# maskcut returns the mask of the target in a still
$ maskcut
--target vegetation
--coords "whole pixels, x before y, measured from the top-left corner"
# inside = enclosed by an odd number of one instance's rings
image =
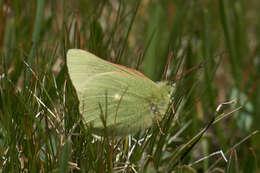
[[[259,1],[231,0],[192,0],[188,1],[178,0],[154,0],[132,1],[113,0],[109,1],[71,0],[30,0],[26,1],[14,0],[0,0],[0,140],[0,172],[228,172],[245,172],[249,173],[258,172],[260,145],[260,138],[257,130],[260,119],[260,63],[259,59],[260,53],[259,44],[260,38]],[[160,124],[131,136],[118,138],[108,136],[98,137],[92,135],[91,129],[84,125],[79,114],[77,97],[68,75],[66,64],[66,51],[71,48],[79,48],[87,50],[109,61],[140,70],[155,82],[168,79],[176,83],[176,89],[173,95],[173,105],[174,111],[170,110]],[[209,156],[197,163],[204,156]],[[223,158],[222,151],[228,162]],[[216,111],[221,104],[221,109]]]

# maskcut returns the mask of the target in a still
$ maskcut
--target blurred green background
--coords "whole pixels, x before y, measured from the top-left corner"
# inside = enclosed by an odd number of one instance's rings
[[[140,1],[106,0],[95,1],[87,0],[61,0],[57,1],[47,0],[0,0],[0,157],[0,172],[135,172],[208,172],[259,172],[260,137],[255,130],[259,130],[260,115],[260,48],[260,19],[259,15],[260,1],[232,0],[144,0]],[[75,92],[70,82],[65,64],[67,49],[76,47],[87,50],[107,60],[140,70],[154,81],[165,80],[164,74],[170,54],[172,56],[167,75],[168,79],[175,79],[180,74],[203,63],[203,67],[190,72],[176,81],[177,87],[175,99],[178,121],[172,126],[167,127],[167,135],[160,135],[157,130],[151,138],[145,133],[146,142],[134,147],[131,138],[111,141],[108,137],[97,141],[79,121],[78,104]],[[181,158],[177,151],[193,137],[207,124],[219,104],[237,99],[237,103],[225,106],[224,113],[226,118],[213,125],[201,140],[177,166],[173,163]],[[193,166],[187,165],[218,150],[224,151],[229,162],[215,162],[221,155],[213,156]],[[143,133],[139,133],[134,138],[143,139]],[[230,117],[226,115],[240,106]],[[171,138],[179,132],[178,138]],[[231,148],[237,144],[237,148]],[[178,158],[173,157],[177,154]]]

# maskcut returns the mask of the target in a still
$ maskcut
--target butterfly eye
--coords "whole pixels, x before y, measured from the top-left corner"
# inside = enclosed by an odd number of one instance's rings
[[[152,103],[151,104],[151,110],[155,113],[159,112],[158,111],[158,109],[157,105],[156,105]]]

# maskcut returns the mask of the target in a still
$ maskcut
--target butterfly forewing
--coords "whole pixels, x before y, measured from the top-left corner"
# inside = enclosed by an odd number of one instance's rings
[[[78,90],[82,89],[82,85],[84,88],[84,86],[83,82],[87,82],[88,78],[93,76],[108,72],[124,72],[137,77],[143,77],[144,79],[144,75],[143,75],[139,72],[120,65],[113,64],[99,58],[93,54],[90,53],[79,49],[70,49],[68,52],[67,56],[67,60],[68,70],[72,81],[77,90]],[[146,80],[151,80],[149,79],[145,77]]]

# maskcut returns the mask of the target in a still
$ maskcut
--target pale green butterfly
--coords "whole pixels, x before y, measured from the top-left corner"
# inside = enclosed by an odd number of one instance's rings
[[[107,131],[109,135],[124,136],[124,135],[133,134],[138,131],[149,127],[157,120],[161,120],[163,115],[166,113],[170,100],[171,88],[166,82],[162,82],[156,83],[151,80],[141,73],[135,70],[103,60],[92,54],[86,51],[78,49],[70,49],[67,54],[67,64],[68,70],[72,83],[76,90],[79,101],[79,109],[85,123],[92,126],[94,130],[97,134],[102,134],[104,127],[104,122],[101,117],[104,117]]]

